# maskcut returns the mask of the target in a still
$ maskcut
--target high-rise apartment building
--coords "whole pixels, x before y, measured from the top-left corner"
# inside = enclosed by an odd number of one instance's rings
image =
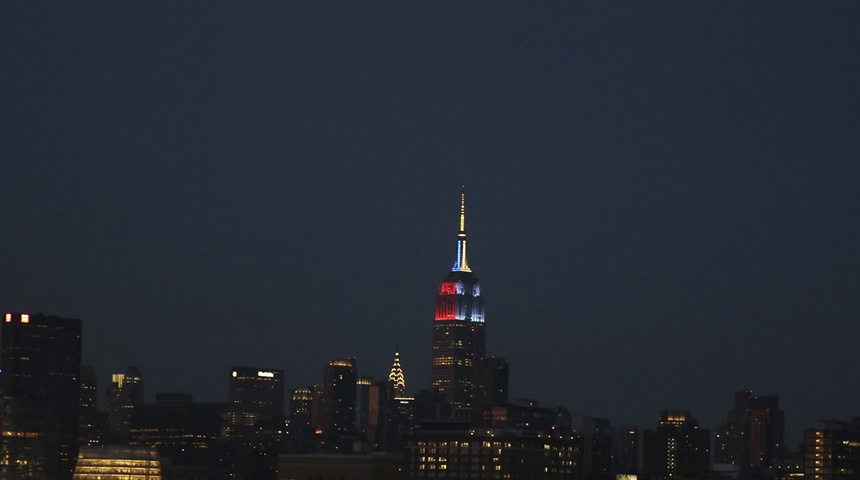
[[[0,397],[3,403],[3,423],[0,438],[0,477],[11,480],[19,478],[38,479],[65,479],[71,477],[77,450],[80,393],[81,346],[82,320],[26,313],[5,313],[0,330]]]
[[[860,416],[849,422],[831,420],[819,422],[815,427],[804,431],[805,479],[816,480],[846,480],[860,478]]]
[[[742,390],[735,393],[733,410],[728,413],[728,422],[719,428],[715,437],[714,448],[714,463],[734,465],[743,476],[772,476],[784,455],[784,414],[779,408],[779,399],[778,395],[754,396],[751,390]]]
[[[474,383],[474,369],[476,361],[485,356],[485,337],[484,310],[479,282],[468,265],[466,251],[465,206],[465,192],[461,192],[459,230],[457,236],[457,255],[452,269],[444,278],[440,286],[436,302],[435,318],[433,326],[432,359],[431,375],[433,388],[438,389],[455,409],[471,409],[475,392]]]
[[[710,435],[709,430],[699,427],[697,422],[691,415],[689,411],[662,411],[660,417],[659,424],[655,430],[645,430],[643,437],[643,473],[649,476],[661,478],[674,477],[703,477],[708,474],[710,467]]]

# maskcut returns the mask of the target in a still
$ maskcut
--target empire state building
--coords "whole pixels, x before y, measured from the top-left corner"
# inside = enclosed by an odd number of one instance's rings
[[[432,367],[432,386],[445,395],[446,401],[456,408],[471,408],[475,392],[475,388],[473,376],[475,365],[485,354],[485,332],[484,313],[479,282],[468,265],[466,253],[465,209],[465,190],[461,194],[459,228],[457,236],[457,254],[453,267],[440,284],[436,302],[432,349],[433,360]]]

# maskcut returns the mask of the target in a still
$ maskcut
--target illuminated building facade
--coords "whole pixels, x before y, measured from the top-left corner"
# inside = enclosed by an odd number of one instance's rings
[[[77,450],[80,393],[81,345],[82,320],[23,313],[5,313],[0,330],[0,396],[3,402],[3,421],[0,441],[0,477],[7,479],[66,479],[71,477]]]
[[[395,391],[396,395],[401,396],[406,396],[406,389],[405,376],[400,361],[399,352],[395,352],[395,355],[391,369],[389,373],[388,379]]]
[[[82,446],[79,452],[76,466],[74,471],[73,480],[162,480],[160,460],[157,451],[154,447],[107,446]]]
[[[581,437],[573,433],[543,432],[525,430],[448,427],[442,424],[425,425],[413,432],[405,450],[407,477],[412,480],[437,479],[513,479],[554,480],[582,478],[581,461]]]
[[[110,440],[116,443],[128,443],[129,429],[131,415],[134,409],[144,404],[144,386],[141,372],[134,366],[130,366],[125,373],[116,373],[111,375],[111,383],[107,391],[106,410]]]
[[[459,229],[457,237],[457,255],[452,270],[443,280],[440,286],[436,301],[435,319],[433,326],[432,361],[431,375],[433,388],[438,389],[455,409],[468,409],[472,407],[474,396],[474,369],[476,361],[485,356],[485,337],[484,310],[479,282],[468,265],[466,251],[465,210],[465,191],[461,195]]]
[[[860,416],[851,422],[845,422],[832,420],[820,422],[815,428],[806,430],[804,434],[804,448],[805,456],[804,479],[815,480],[844,480],[860,478]]]

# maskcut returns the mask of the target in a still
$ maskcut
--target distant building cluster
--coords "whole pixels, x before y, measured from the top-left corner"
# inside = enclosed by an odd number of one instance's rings
[[[5,313],[0,331],[0,478],[8,480],[181,480],[202,479],[307,480],[506,479],[555,480],[712,479],[835,480],[860,478],[860,417],[850,421],[826,420],[806,430],[800,451],[791,451],[784,443],[784,417],[777,395],[755,396],[749,389],[736,392],[725,423],[712,432],[700,426],[690,411],[665,410],[653,426],[612,425],[608,419],[571,414],[566,408],[541,406],[537,400],[508,399],[508,365],[503,356],[486,355],[484,309],[480,285],[466,258],[465,194],[461,194],[456,261],[439,286],[433,323],[431,385],[411,392],[397,351],[388,374],[378,379],[360,374],[356,358],[337,358],[325,363],[319,383],[286,390],[282,369],[237,365],[224,374],[228,395],[224,403],[199,403],[186,393],[156,393],[154,404],[144,401],[145,374],[133,366],[109,377],[103,412],[95,409],[99,390],[94,368],[81,365],[81,320],[31,313]]]

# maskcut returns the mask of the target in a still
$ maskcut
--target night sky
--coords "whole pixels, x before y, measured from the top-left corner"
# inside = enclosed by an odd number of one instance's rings
[[[653,427],[662,409],[685,409],[712,430],[725,420],[736,389],[780,395],[792,450],[816,419],[860,416],[858,311],[860,307],[860,2],[167,2],[1,3],[0,20],[0,310],[52,313],[84,320],[84,364],[95,364],[103,393],[110,375],[136,364],[144,374],[148,400],[164,390],[192,393],[198,401],[225,401],[230,366],[284,368],[288,389],[319,382],[328,359],[356,355],[360,373],[382,378],[399,347],[410,392],[429,386],[431,332],[436,289],[455,259],[460,184],[466,184],[470,265],[481,281],[486,307],[488,353],[506,356],[511,365],[511,396],[566,406],[573,412]]]

